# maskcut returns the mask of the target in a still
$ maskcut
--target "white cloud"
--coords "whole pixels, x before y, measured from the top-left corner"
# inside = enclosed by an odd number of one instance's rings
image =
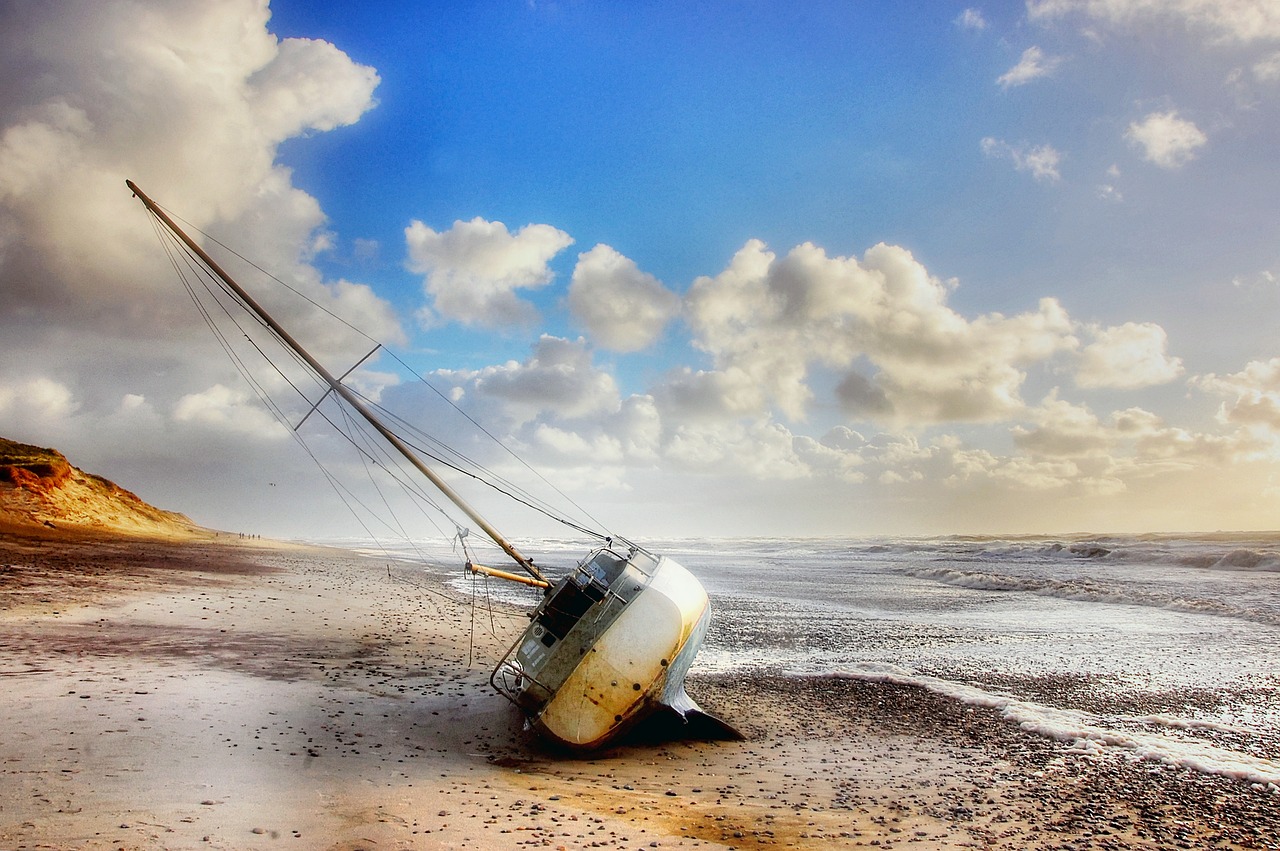
[[[785,480],[811,477],[813,470],[796,454],[794,436],[782,425],[767,420],[748,423],[731,423],[713,427],[686,425],[677,427],[669,438],[665,447],[665,459],[682,469],[706,473],[723,473],[744,474],[753,478],[769,480]]]
[[[219,384],[200,392],[183,396],[175,405],[171,415],[175,422],[207,428],[222,434],[232,434],[271,439],[281,439],[288,433],[281,423],[245,390],[229,388]]]
[[[51,383],[19,388],[0,415],[0,431],[32,427],[22,436],[65,450],[76,465],[113,478],[168,508],[204,510],[221,498],[244,513],[243,481],[216,480],[256,451],[243,433],[267,434],[273,421],[234,389],[238,380],[184,294],[141,206],[123,185],[127,177],[184,221],[241,251],[314,301],[381,339],[398,339],[399,323],[388,304],[357,281],[328,281],[310,261],[332,237],[317,199],[294,187],[290,171],[277,163],[278,147],[287,138],[349,124],[371,107],[378,74],[324,41],[279,39],[268,29],[270,10],[264,0],[67,0],[57,3],[0,3],[0,61],[5,78],[0,101],[0,340],[0,376],[29,376],[31,364],[42,364]],[[238,262],[212,249],[321,360],[344,368],[371,345],[337,329],[311,305],[278,304]],[[274,441],[248,466],[277,469],[291,463]],[[217,464],[220,451],[236,452],[236,463]],[[216,441],[230,430],[238,439]]]
[[[1220,411],[1220,418],[1223,422],[1264,429],[1280,439],[1280,357],[1264,361],[1252,361],[1240,372],[1223,376],[1210,374],[1194,380],[1193,384],[1207,391],[1228,397]]]
[[[1061,178],[1058,169],[1062,154],[1049,145],[1034,146],[1024,153],[1013,151],[1013,157],[1016,167],[1021,170],[1030,171],[1037,180],[1054,182]]]
[[[743,246],[720,276],[697,278],[686,297],[686,314],[697,347],[713,356],[714,370],[676,372],[654,393],[661,407],[675,417],[709,418],[764,415],[774,404],[791,419],[802,420],[814,395],[806,379],[814,366],[833,368],[843,376],[837,396],[859,418],[914,423],[997,420],[1020,406],[1018,391],[1025,377],[1022,367],[1074,346],[1070,321],[1056,301],[1042,300],[1037,311],[1009,317],[996,313],[967,320],[946,306],[950,286],[936,279],[903,248],[880,244],[861,258],[832,257],[807,242],[780,259],[754,239]]]
[[[955,20],[955,24],[961,28],[980,32],[986,29],[988,25],[981,11],[976,8],[966,8]]]
[[[1207,137],[1194,123],[1180,118],[1175,110],[1164,112],[1152,112],[1140,121],[1131,123],[1124,136],[1131,144],[1140,149],[1145,159],[1163,168],[1176,169],[1193,159],[1198,149],[1207,144]]]
[[[1016,170],[1028,172],[1038,181],[1053,183],[1061,179],[1058,168],[1062,158],[1061,153],[1048,144],[1036,146],[1014,145],[992,137],[986,137],[981,140],[981,149],[986,156],[997,159],[1008,159],[1012,161]]]
[[[296,38],[282,40],[274,60],[251,76],[248,81],[255,128],[270,139],[283,140],[308,130],[325,131],[355,123],[372,105],[372,93],[380,81],[373,68],[353,64],[347,56],[329,42]]]
[[[1072,404],[1058,398],[1055,392],[1043,401],[1040,406],[1030,412],[1031,427],[1017,426],[1012,430],[1015,446],[1035,456],[1056,457],[1078,457],[1103,454],[1111,448],[1115,441],[1114,437],[1104,429],[1098,419],[1087,407]]]
[[[349,123],[371,106],[377,75],[323,41],[277,40],[266,28],[269,10],[258,0],[178,1],[165,4],[84,0],[56,4],[9,4],[0,15],[0,48],[6,56],[6,96],[0,109],[0,235],[0,271],[8,284],[0,290],[0,316],[27,310],[148,337],[182,335],[195,316],[180,322],[161,295],[172,291],[173,281],[139,205],[122,186],[127,176],[188,221],[244,248],[287,245],[285,253],[253,255],[278,273],[289,273],[298,261],[300,242],[324,220],[313,200],[289,185],[288,172],[274,165],[276,146],[290,134]]]
[[[443,380],[463,388],[466,393],[500,402],[518,413],[520,421],[527,421],[541,414],[564,418],[575,418],[617,412],[620,405],[618,389],[611,375],[595,368],[584,340],[573,341],[542,334],[529,358],[522,363],[512,362],[475,371],[443,371],[434,374]]]
[[[74,414],[79,406],[70,389],[63,384],[46,377],[39,377],[0,385],[0,421],[5,427],[0,436],[5,436],[4,431],[39,431],[65,420]]]
[[[625,460],[625,453],[620,441],[610,435],[596,434],[592,440],[577,432],[540,422],[533,430],[532,443],[535,449],[541,450],[540,460],[562,466],[582,465],[585,460],[589,460],[589,466],[616,464]]]
[[[598,245],[579,256],[568,292],[568,303],[575,318],[587,331],[597,344],[621,352],[637,351],[650,345],[659,337],[669,321],[680,312],[680,299],[652,276],[639,270],[635,263],[607,245]]]
[[[1075,378],[1077,386],[1088,388],[1101,388],[1105,387],[1129,389],[1168,383],[1183,373],[1182,361],[1167,354],[1167,336],[1164,329],[1154,323],[1130,323],[1112,327],[1088,326],[1087,333],[1094,339],[1080,351]]]
[[[1128,25],[1149,20],[1166,19],[1208,32],[1217,39],[1244,42],[1280,38],[1280,6],[1272,0],[1027,0],[1028,17],[1032,20],[1046,20],[1071,15],[1080,15],[1114,25]]]
[[[6,128],[0,143],[0,200],[21,197],[61,169],[71,168],[82,155],[82,148],[94,128],[84,110],[70,105],[61,99],[53,99],[28,109],[25,119]]]
[[[1222,465],[1245,459],[1257,449],[1256,442],[1243,435],[1225,436],[1198,433],[1166,425],[1157,415],[1137,407],[1111,413],[1106,419],[1099,418],[1087,407],[1059,399],[1055,391],[1027,414],[1029,425],[1018,425],[1011,431],[1015,445],[1033,463],[1071,464],[1071,468],[1059,466],[1054,473],[1060,484],[1071,484],[1095,493],[1114,493],[1127,490],[1135,483],[1147,484],[1163,474],[1193,470],[1205,464]],[[997,463],[1003,468],[1017,458]],[[1040,466],[1040,476],[1048,471]]]
[[[477,217],[468,222],[456,221],[449,230],[437,232],[416,219],[405,229],[409,270],[425,275],[425,287],[434,308],[441,316],[465,323],[492,327],[533,323],[538,314],[533,305],[516,294],[519,289],[536,289],[549,283],[555,277],[547,262],[574,241],[567,234],[549,225],[529,224],[512,234],[503,223]]]
[[[1124,491],[1125,483],[1114,475],[1116,468],[1104,450],[1113,443],[1105,429],[1087,409],[1078,409],[1050,397],[1042,408],[1032,412],[1033,428],[1016,428],[1014,437],[1021,453],[1002,457],[984,448],[969,446],[953,435],[942,435],[925,444],[908,435],[877,435],[869,441],[846,429],[834,429],[821,442],[844,463],[841,469],[828,461],[820,469],[833,476],[844,472],[846,480],[876,482],[879,486],[911,493],[929,489],[937,499],[943,489],[961,500],[979,495],[1008,501],[1010,493],[1061,492],[1094,495]],[[1052,431],[1041,431],[1041,426],[1064,415],[1068,421],[1054,423]]]
[[[645,395],[636,395],[623,400],[619,410],[607,419],[607,429],[620,443],[626,456],[631,459],[650,463],[657,459],[662,437],[662,421],[652,397]]]
[[[1018,63],[1008,71],[997,79],[997,83],[1003,88],[1007,89],[1027,84],[1034,80],[1051,74],[1061,63],[1061,57],[1046,57],[1039,46],[1033,46],[1024,50]]]

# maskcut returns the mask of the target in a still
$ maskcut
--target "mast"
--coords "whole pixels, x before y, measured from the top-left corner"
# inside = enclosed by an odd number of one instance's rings
[[[296,352],[323,381],[358,413],[412,465],[491,538],[503,551],[536,580],[545,584],[546,580],[531,560],[523,555],[458,493],[419,458],[417,454],[370,410],[361,398],[336,378],[274,319],[155,203],[130,180],[125,183],[132,193],[192,251],[285,343]]]

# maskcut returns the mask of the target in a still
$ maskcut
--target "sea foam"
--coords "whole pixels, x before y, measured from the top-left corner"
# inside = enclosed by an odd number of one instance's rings
[[[1197,726],[1221,729],[1227,725],[1215,725],[1164,715],[1108,718],[1078,709],[1065,709],[997,694],[972,685],[914,673],[896,666],[874,664],[832,673],[834,677],[921,687],[963,703],[996,710],[1006,720],[1027,731],[1069,744],[1072,752],[1101,757],[1110,751],[1120,752],[1130,757],[1265,785],[1280,795],[1280,761],[1259,757],[1200,741],[1170,738],[1159,733],[1117,729],[1119,722],[1142,723],[1158,728],[1186,729]]]

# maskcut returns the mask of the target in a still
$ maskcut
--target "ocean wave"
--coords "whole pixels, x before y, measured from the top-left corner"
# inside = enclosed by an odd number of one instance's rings
[[[1057,539],[988,539],[984,540],[936,539],[931,546],[922,546],[919,540],[908,550],[902,549],[901,554],[931,552],[935,558],[953,561],[998,563],[1017,562],[1061,563],[1082,561],[1227,571],[1280,572],[1280,552],[1273,535],[1260,534],[1251,538],[1240,536],[1164,537],[1158,536],[1105,536]]]
[[[1120,751],[1137,758],[1272,787],[1280,787],[1280,761],[1260,757],[1201,741],[1164,736],[1160,733],[1117,729],[1104,717],[1081,710],[1059,708],[989,692],[976,686],[918,674],[894,665],[869,664],[855,669],[832,672],[834,677],[921,687],[963,703],[996,710],[1006,720],[1029,732],[1066,743],[1073,752],[1099,757],[1110,750]],[[1158,727],[1187,728],[1212,724],[1167,716],[1149,716],[1139,719],[1127,718],[1116,721],[1142,721]]]
[[[1280,572],[1280,554],[1273,551],[1262,551],[1250,549],[1235,549],[1204,566],[1210,569],[1272,572]]]
[[[1087,578],[1063,580],[1039,577],[1016,576],[980,571],[962,570],[950,567],[920,567],[906,570],[906,574],[913,577],[941,582],[952,586],[976,590],[1004,592],[1021,592],[1079,602],[1144,606],[1188,613],[1234,618],[1269,625],[1280,625],[1280,612],[1235,606],[1220,600],[1164,595],[1101,582]]]
[[[1280,572],[1280,533],[1255,533],[1190,536],[1154,535],[1074,535],[1057,538],[956,536],[931,538],[893,537],[842,538],[654,538],[641,541],[647,549],[694,561],[727,557],[832,566],[925,559],[969,563],[1110,563],[1205,570],[1260,572]],[[564,558],[585,552],[594,542],[583,538],[546,536],[524,539],[523,548]],[[450,546],[448,538],[386,544],[358,538],[337,538],[312,542],[359,549],[373,546],[395,550],[430,551]]]

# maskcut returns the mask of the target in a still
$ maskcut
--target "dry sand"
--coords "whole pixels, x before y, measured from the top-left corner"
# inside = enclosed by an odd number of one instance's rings
[[[1280,795],[1243,783],[1145,763],[1089,760],[1000,720],[997,715],[910,687],[849,681],[755,676],[690,678],[691,694],[750,734],[743,742],[636,742],[587,758],[558,754],[525,734],[517,712],[486,686],[490,665],[523,623],[518,612],[475,607],[406,569],[336,551],[262,545],[229,537],[222,543],[168,543],[110,538],[69,538],[0,531],[0,848],[723,848],[1277,848]]]

